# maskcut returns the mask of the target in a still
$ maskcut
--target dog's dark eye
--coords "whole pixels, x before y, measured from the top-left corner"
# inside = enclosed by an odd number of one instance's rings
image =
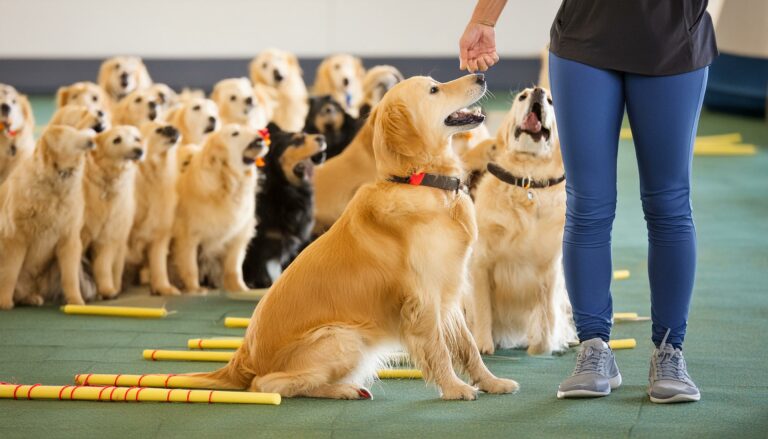
[[[195,105],[193,108],[194,111],[199,111],[201,110],[201,106],[199,105]]]
[[[232,137],[236,137],[239,136],[239,131],[235,131],[232,133]]]
[[[235,95],[231,95],[230,97],[230,101],[234,101],[236,100],[236,96]]]
[[[116,70],[120,68],[120,63],[116,63],[114,67]]]
[[[142,102],[142,98],[141,97],[137,97],[134,102],[136,103],[140,103]]]
[[[12,102],[12,104],[15,104],[13,105],[17,104],[17,100],[15,99],[13,99]]]
[[[341,67],[341,65],[339,64],[335,64],[334,68],[337,70],[339,70]]]
[[[552,98],[547,98],[548,103],[551,105],[553,104],[553,102]]]
[[[521,94],[518,100],[520,101],[524,101],[527,97],[527,94]]]
[[[97,96],[93,96],[92,98],[92,102],[98,102],[98,98]]]
[[[79,95],[80,94],[74,94],[72,97],[72,99],[76,99]]]
[[[266,69],[268,68],[268,64],[269,63],[265,62],[262,64],[262,68]]]
[[[120,144],[122,142],[122,138],[119,136],[117,137],[113,140],[113,144]]]
[[[160,128],[159,126],[157,129],[156,127],[155,133],[157,134],[161,134],[162,130],[161,126]]]
[[[432,86],[430,89],[430,94],[436,94],[439,90],[437,86]]]

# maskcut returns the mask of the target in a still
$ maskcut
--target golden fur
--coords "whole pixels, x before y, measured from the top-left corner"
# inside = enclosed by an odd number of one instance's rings
[[[373,378],[377,354],[394,344],[403,343],[429,382],[437,384],[444,400],[475,399],[478,389],[491,393],[510,393],[519,387],[514,381],[494,377],[485,366],[466,326],[459,299],[467,283],[467,266],[471,244],[477,238],[473,205],[466,194],[388,182],[388,176],[422,172],[459,176],[462,170],[448,142],[449,134],[469,127],[450,127],[443,122],[451,112],[480,98],[485,88],[476,75],[470,75],[442,85],[427,77],[413,77],[393,87],[371,116],[378,180],[361,188],[337,223],[325,234],[305,249],[281,276],[256,307],[243,344],[228,365],[216,372],[198,375],[209,379],[212,387],[247,388],[252,391],[276,392],[286,397],[300,396],[345,399],[357,399],[368,396],[360,387]],[[453,367],[467,373],[475,387],[460,380]],[[440,86],[441,93],[429,95],[431,86]]]
[[[70,104],[59,108],[53,115],[49,123],[51,125],[65,125],[80,129],[92,129],[97,132],[101,132],[110,128],[111,124],[108,116],[104,111],[91,108],[81,105]]]
[[[85,200],[85,212],[84,223],[81,235],[84,250],[89,253],[92,261],[94,278],[99,295],[103,298],[111,298],[120,293],[129,237],[135,211],[134,188],[136,167],[134,161],[142,159],[144,152],[139,130],[135,127],[122,125],[114,127],[95,136],[96,147],[87,157],[83,184]]]
[[[107,94],[112,101],[116,103],[129,94],[137,90],[146,89],[152,85],[152,80],[141,58],[132,56],[118,56],[103,61],[100,67],[97,81],[99,85]]]
[[[365,74],[363,81],[363,103],[368,105],[372,108],[381,101],[385,93],[398,83],[404,80],[403,76],[397,68],[389,65],[377,65],[368,70]]]
[[[178,204],[173,231],[173,260],[185,292],[200,292],[205,290],[200,285],[201,274],[210,277],[213,284],[229,291],[243,291],[248,290],[242,279],[242,265],[247,246],[254,233],[255,219],[256,168],[253,164],[256,159],[266,154],[267,148],[262,138],[255,129],[240,125],[229,124],[210,136],[199,152],[195,153],[177,182]],[[198,269],[198,259],[203,261]]]
[[[100,86],[95,83],[87,81],[83,81],[74,83],[70,85],[60,87],[57,92],[57,107],[60,108],[69,105],[79,105],[88,107],[90,109],[97,111],[101,110],[108,115],[112,107],[112,103],[108,95]]]
[[[59,288],[63,289],[65,301],[70,304],[83,304],[79,280],[82,251],[80,234],[83,218],[83,199],[82,178],[86,151],[93,147],[93,132],[89,130],[79,131],[71,127],[54,125],[48,127],[39,140],[32,156],[25,158],[18,168],[4,184],[0,185],[0,270],[0,309],[12,309],[15,303],[41,305],[50,292],[50,285],[43,285],[56,261],[61,277]]]
[[[9,111],[7,115],[0,114],[0,185],[7,179],[14,168],[26,158],[30,156],[34,148],[34,135],[35,121],[30,104],[26,96],[18,92],[14,87],[4,84],[0,84],[0,104],[8,105]]]
[[[284,130],[290,132],[298,132],[302,130],[309,108],[307,100],[308,94],[302,75],[303,73],[296,56],[289,52],[277,49],[266,49],[251,61],[249,68],[250,78],[258,92],[262,88],[274,101],[274,107],[272,121]]]
[[[134,91],[118,102],[114,108],[112,125],[131,125],[135,127],[141,127],[144,123],[162,119],[162,106],[155,91],[146,88]]]
[[[358,116],[359,109],[363,102],[363,80],[366,73],[361,58],[346,54],[337,54],[325,58],[317,68],[316,78],[313,87],[313,94],[318,96],[325,95],[330,95],[338,102],[354,117]]]
[[[178,132],[173,126],[150,121],[142,127],[141,133],[147,153],[146,158],[138,164],[135,188],[136,209],[129,241],[128,264],[143,271],[153,293],[164,295],[180,295],[179,290],[170,283],[167,266],[167,262],[177,202],[176,184],[178,176],[177,158]]]
[[[563,228],[565,217],[565,182],[546,188],[526,189],[503,182],[491,174],[486,174],[479,184],[475,201],[479,233],[472,260],[473,296],[467,303],[468,321],[481,353],[493,353],[496,345],[504,348],[527,347],[530,355],[545,354],[566,349],[575,336],[561,266]],[[496,163],[513,175],[541,180],[561,177],[564,173],[553,109],[548,91],[540,89],[543,93],[534,95],[534,89],[526,89],[518,94],[497,135]],[[541,127],[550,131],[549,138],[534,139],[525,131],[520,131],[523,121],[537,102],[541,107]]]
[[[190,143],[199,144],[203,143],[208,134],[217,130],[220,125],[218,107],[212,100],[198,97],[192,97],[183,100],[179,105],[168,113],[165,118],[167,122],[171,124],[180,131],[183,143]]]
[[[270,111],[271,106],[265,96],[261,94],[257,95],[248,77],[224,79],[216,83],[210,97],[218,106],[221,120],[223,124],[241,124],[253,129],[263,129],[267,124],[271,116]]]

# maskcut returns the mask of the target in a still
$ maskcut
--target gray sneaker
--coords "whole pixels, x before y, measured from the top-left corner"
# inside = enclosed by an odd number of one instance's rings
[[[564,380],[559,386],[557,394],[558,399],[569,398],[579,398],[605,396],[611,393],[611,390],[617,388],[621,385],[622,379],[612,351],[606,343],[600,338],[594,338],[581,343],[581,349],[577,357],[576,365],[572,375]]]
[[[648,395],[653,403],[668,403],[700,401],[700,392],[688,374],[682,351],[666,343],[666,335],[659,348],[654,349],[650,362]]]

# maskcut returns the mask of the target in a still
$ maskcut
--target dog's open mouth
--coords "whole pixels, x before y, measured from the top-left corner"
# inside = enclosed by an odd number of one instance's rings
[[[515,139],[519,138],[521,134],[525,133],[531,137],[536,142],[540,141],[543,137],[544,141],[548,141],[550,137],[550,129],[546,128],[542,126],[542,107],[539,102],[535,102],[521,124],[515,130]]]
[[[212,132],[215,130],[216,124],[215,122],[210,122],[205,128],[203,132],[205,134],[207,134]]]
[[[252,165],[257,162],[257,160],[263,157],[268,152],[268,148],[266,148],[264,141],[261,137],[258,137],[248,145],[248,147],[244,150],[242,159],[244,164],[248,165]]]
[[[472,108],[463,108],[452,113],[444,120],[445,125],[450,126],[457,126],[476,125],[481,123],[486,119],[480,107],[474,107]]]

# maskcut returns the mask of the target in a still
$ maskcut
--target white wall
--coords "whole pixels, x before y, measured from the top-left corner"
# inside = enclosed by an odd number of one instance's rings
[[[364,56],[457,56],[458,40],[475,4],[473,0],[0,0],[0,24],[3,34],[0,44],[0,58],[96,58],[119,54],[134,54],[146,57],[179,58],[250,57],[263,48],[272,46],[294,51],[300,56],[320,57],[333,52],[350,52]],[[500,54],[507,57],[536,57],[548,40],[549,28],[561,0],[510,0],[497,26],[497,43]]]

